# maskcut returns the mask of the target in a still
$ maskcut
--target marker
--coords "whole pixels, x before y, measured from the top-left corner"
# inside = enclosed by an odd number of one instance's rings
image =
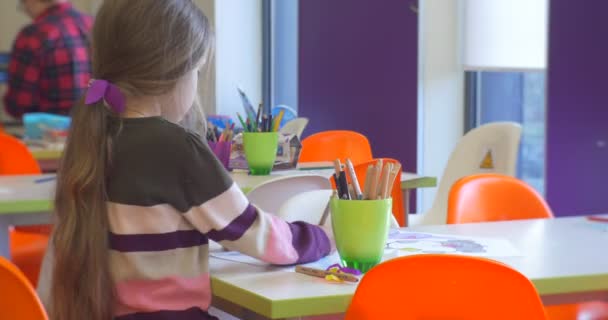
[[[608,223],[608,217],[596,216],[587,216],[587,219],[590,221],[599,222]]]
[[[333,272],[324,270],[300,266],[296,266],[295,271],[298,273],[304,274],[316,277],[323,278],[329,275],[332,275],[344,281],[351,282],[357,282],[360,280],[355,276],[350,274]]]
[[[54,176],[50,177],[47,177],[38,179],[34,181],[37,184],[48,182],[56,180],[56,177]]]

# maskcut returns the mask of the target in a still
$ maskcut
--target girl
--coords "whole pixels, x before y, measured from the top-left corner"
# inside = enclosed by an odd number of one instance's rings
[[[208,267],[208,240],[217,241],[223,246],[275,264],[294,264],[317,260],[330,252],[330,240],[322,228],[304,223],[287,223],[252,206],[199,136],[176,124],[183,119],[195,100],[198,70],[205,67],[212,51],[212,36],[208,20],[191,0],[105,0],[98,13],[92,35],[93,78],[83,103],[73,109],[73,124],[59,173],[55,204],[56,220],[52,244],[52,278],[48,295],[41,290],[52,320],[213,319],[207,312],[211,297]]]

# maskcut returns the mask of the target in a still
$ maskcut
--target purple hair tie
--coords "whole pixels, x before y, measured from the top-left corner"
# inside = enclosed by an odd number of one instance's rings
[[[104,100],[111,109],[117,113],[122,113],[125,109],[125,97],[117,86],[105,80],[92,79],[89,85],[89,88],[85,97],[85,104],[88,105],[94,104]]]

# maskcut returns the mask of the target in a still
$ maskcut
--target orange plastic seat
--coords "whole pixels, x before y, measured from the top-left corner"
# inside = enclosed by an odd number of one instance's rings
[[[312,162],[333,161],[338,158],[343,162],[349,157],[354,164],[358,164],[372,159],[372,153],[369,141],[363,134],[351,131],[337,130],[335,131],[325,131],[314,134],[306,138],[302,142],[302,148],[299,160],[301,162]]]
[[[44,320],[48,319],[47,315],[41,302],[37,296],[35,290],[20,270],[4,258],[0,257],[0,282],[1,286],[0,295],[0,319],[38,320]]]
[[[33,174],[40,174],[41,170],[37,162],[33,157],[27,148],[26,145],[17,139],[9,135],[0,132],[0,175],[10,175]]]
[[[569,304],[546,307],[546,311],[548,319],[553,320],[570,320],[574,319],[581,320],[597,320],[608,319],[608,303],[597,301],[589,302],[577,304]]]
[[[466,177],[459,180],[452,186],[448,200],[448,214],[447,223],[451,224],[525,219],[544,218],[549,218],[553,217],[550,207],[534,189],[522,181],[509,176],[494,174],[480,174]]]
[[[33,225],[30,230],[29,226],[27,227],[20,227],[19,230],[11,230],[9,238],[10,238],[11,260],[24,274],[33,286],[37,285],[44,255],[48,246],[49,236],[50,232],[37,231]]]
[[[20,226],[11,229],[10,236],[10,243],[11,259],[24,273],[34,286],[36,285],[41,264],[47,245],[50,232],[50,226]],[[41,174],[40,167],[25,145],[17,139],[7,134],[0,133],[0,175]]]
[[[480,174],[462,178],[453,185],[449,195],[448,204],[448,224],[525,219],[553,218],[552,211],[542,196],[527,184],[513,177],[495,174]],[[568,304],[546,307],[548,318],[552,320],[591,319],[608,319],[608,304],[600,302],[590,302],[577,304]]]
[[[546,319],[541,301],[532,283],[524,275],[502,263],[482,258],[452,255],[432,255],[428,254],[403,257],[390,260],[375,267],[364,276],[356,291],[345,317],[346,320],[361,320],[392,319],[409,320],[430,319],[505,320],[520,319],[533,320]]]
[[[404,216],[405,212],[403,194],[401,188],[401,172],[400,172],[394,182],[392,189],[391,196],[393,200],[392,209],[393,214],[400,226],[404,226]],[[368,166],[376,163],[378,159],[375,159],[368,161],[355,165],[355,171],[362,190],[365,183],[366,174]],[[391,163],[396,164],[400,162],[396,160],[388,158],[383,158],[383,163]]]

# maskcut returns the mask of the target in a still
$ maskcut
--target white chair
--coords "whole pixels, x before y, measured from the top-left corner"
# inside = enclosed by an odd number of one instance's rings
[[[313,224],[321,224],[321,220],[330,200],[333,190],[315,190],[313,191],[303,192],[295,195],[286,201],[279,209],[277,214],[282,218],[289,222],[298,221],[302,221]],[[397,222],[393,215],[391,215],[391,227],[395,228],[399,227]],[[323,225],[331,226],[331,217],[328,215]]]
[[[453,184],[462,177],[480,173],[497,173],[512,176],[516,175],[517,162],[522,129],[519,124],[512,122],[498,122],[483,125],[470,131],[464,135],[451,154],[443,174],[439,182],[439,186],[431,209],[424,214],[409,214],[409,226],[422,225],[443,224],[447,223],[447,201],[449,192]]]
[[[247,195],[250,202],[266,212],[276,214],[283,203],[294,196],[303,192],[326,189],[331,189],[331,185],[327,176],[317,175],[298,175],[294,176],[279,177],[267,181],[251,189]]]
[[[277,212],[279,216],[289,222],[300,221],[318,225],[321,221],[323,215],[331,197],[333,190],[329,189],[324,189],[322,190],[318,190],[303,192],[293,196],[283,203]],[[329,217],[326,221],[330,220]]]
[[[300,139],[302,134],[306,127],[309,121],[307,118],[300,117],[286,123],[279,131],[284,134],[294,134]]]

